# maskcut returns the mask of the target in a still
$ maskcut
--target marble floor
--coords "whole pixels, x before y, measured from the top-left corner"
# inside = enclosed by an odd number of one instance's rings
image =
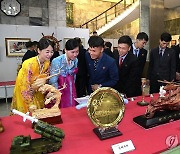
[[[0,99],[0,117],[7,116],[9,115],[10,111],[10,107],[12,99],[10,98],[8,98],[8,100],[7,104],[5,99]]]

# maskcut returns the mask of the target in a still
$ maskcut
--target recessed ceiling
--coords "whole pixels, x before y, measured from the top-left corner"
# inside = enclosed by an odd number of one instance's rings
[[[111,2],[115,2],[116,3],[120,1],[121,0],[95,0],[98,1],[102,1]]]
[[[164,7],[167,8],[171,8],[180,7],[180,0],[164,0]]]
[[[171,8],[180,7],[180,0],[164,0],[164,7],[167,8]],[[113,2],[116,3],[120,1],[121,0],[96,0],[99,1]],[[147,1],[147,5],[149,5],[149,0],[144,0],[143,4],[145,4]],[[132,0],[126,0],[126,3],[132,3]]]

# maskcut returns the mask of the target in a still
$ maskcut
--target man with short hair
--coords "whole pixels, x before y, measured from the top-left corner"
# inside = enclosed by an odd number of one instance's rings
[[[113,54],[111,50],[112,44],[111,42],[105,42],[105,44],[104,53],[113,58],[114,58]]]
[[[171,81],[175,80],[176,76],[176,62],[175,53],[173,49],[168,48],[168,46],[171,40],[172,39],[170,34],[166,32],[161,34],[161,37],[159,41],[159,46],[156,48],[152,49],[150,53],[150,57],[148,73],[148,78],[150,82],[150,93],[158,93],[160,88],[163,84],[164,83],[158,82],[158,80],[162,80]]]
[[[114,87],[121,93],[127,94],[125,95],[128,97],[138,96],[137,95],[137,84],[136,84],[139,72],[138,71],[138,66],[137,57],[131,52],[130,52],[132,44],[132,41],[130,37],[126,35],[123,36],[118,39],[118,48],[119,56],[115,58],[119,69],[119,80],[116,86]]]
[[[179,45],[178,43],[177,45],[172,47],[172,49],[174,49],[176,57],[176,80],[179,81],[180,81],[180,35],[178,41],[179,41]]]
[[[38,42],[36,41],[32,42],[30,41],[26,43],[27,51],[24,55],[22,59],[22,63],[26,60],[30,58],[34,57],[38,55],[37,49],[38,45]]]
[[[86,60],[89,77],[88,90],[89,95],[91,93],[100,87],[111,87],[115,86],[115,85],[119,79],[118,76],[118,68],[117,68],[115,60],[107,55],[103,53],[104,49],[104,40],[99,36],[91,36],[88,41],[89,47],[88,53],[87,51],[86,54]]]
[[[144,49],[144,46],[147,44],[148,40],[148,36],[145,32],[142,32],[138,33],[138,34],[136,38],[136,42],[132,44],[131,52],[135,55],[137,56],[140,69],[140,71],[141,75],[142,75],[145,64],[146,63],[147,51],[148,50]]]
[[[147,55],[147,51],[148,50],[144,49],[144,47],[148,41],[148,36],[145,32],[142,32],[138,33],[138,34],[136,38],[136,40],[132,45],[132,47],[130,51],[131,52],[137,57],[138,66],[139,72],[139,76],[136,83],[137,85],[137,95],[141,95],[142,94],[141,85],[141,80],[144,68],[146,61]]]
[[[82,42],[80,38],[76,37],[75,39],[76,39],[79,45],[79,53],[77,57],[78,59],[78,73],[76,74],[76,78],[75,82],[77,97],[81,97],[86,96],[87,88],[87,72],[86,61],[85,57],[86,49],[84,49],[84,45],[83,47]]]
[[[95,31],[93,31],[93,36],[98,36],[97,32]]]

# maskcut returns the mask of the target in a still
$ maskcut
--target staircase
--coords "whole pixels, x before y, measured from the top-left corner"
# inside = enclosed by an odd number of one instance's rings
[[[133,1],[129,4],[126,3],[126,0],[121,0],[113,6],[105,11],[94,18],[85,23],[80,26],[82,28],[89,28],[91,34],[94,30],[95,31],[100,35],[107,31],[111,30],[124,26],[124,25],[133,21],[139,18],[139,0],[131,0]],[[129,3],[130,0],[128,0]]]

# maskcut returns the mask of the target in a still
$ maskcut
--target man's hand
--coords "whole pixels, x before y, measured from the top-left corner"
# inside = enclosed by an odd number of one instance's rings
[[[180,73],[176,72],[176,80],[179,81],[180,81]]]
[[[149,86],[150,84],[150,80],[148,78],[146,81],[146,85]]]
[[[92,90],[94,91],[101,87],[101,85],[95,84],[96,85],[91,85]]]

